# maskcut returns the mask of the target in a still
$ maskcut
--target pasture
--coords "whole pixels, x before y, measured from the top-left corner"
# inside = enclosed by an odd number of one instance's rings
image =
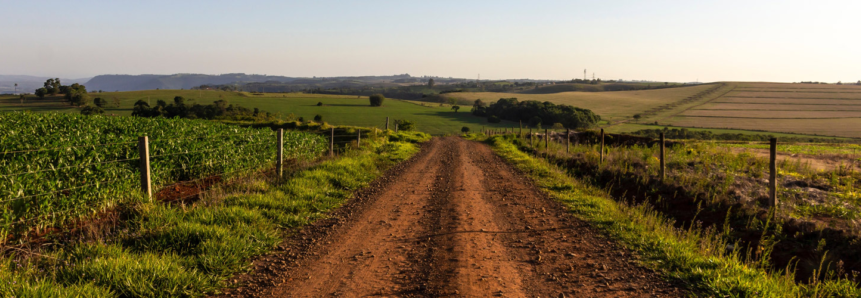
[[[494,128],[513,127],[519,124],[508,122],[494,124],[486,122],[486,118],[471,116],[471,106],[464,106],[457,112],[452,111],[450,106],[441,107],[432,104],[424,105],[392,99],[387,99],[382,107],[370,107],[368,97],[291,93],[260,93],[230,92],[210,90],[150,90],[146,91],[90,93],[91,98],[101,97],[109,102],[105,110],[105,115],[131,116],[134,103],[140,100],[148,101],[153,107],[159,99],[171,103],[175,96],[182,96],[191,104],[209,104],[218,100],[225,100],[232,104],[237,104],[247,108],[258,108],[263,112],[279,113],[284,116],[291,114],[309,121],[316,115],[321,115],[324,121],[330,124],[369,127],[384,127],[386,117],[414,121],[418,130],[435,135],[460,133],[462,127],[466,126],[473,130],[478,130],[482,127]],[[62,101],[60,97],[48,97],[41,99],[29,96],[22,106],[16,96],[0,97],[0,111],[30,110],[36,112],[55,112],[78,113],[79,109],[70,106]],[[119,102],[119,107],[112,106],[115,100]],[[323,106],[316,105],[323,102]]]

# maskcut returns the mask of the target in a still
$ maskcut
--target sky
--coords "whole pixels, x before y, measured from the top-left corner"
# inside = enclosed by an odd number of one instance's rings
[[[567,80],[584,76],[611,79],[687,82],[732,81],[799,81],[854,82],[861,79],[861,1],[762,1],[756,0],[734,1],[505,1],[329,1],[325,0],[305,1],[134,1],[128,0],[84,1],[0,0],[3,18],[0,29],[0,74],[79,78],[105,74],[242,73],[310,77],[406,74],[491,79],[529,78]]]

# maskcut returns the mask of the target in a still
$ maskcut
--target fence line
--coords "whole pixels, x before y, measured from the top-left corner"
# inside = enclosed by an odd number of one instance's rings
[[[0,203],[6,203],[25,199],[35,197],[49,195],[71,190],[78,189],[86,187],[95,185],[113,183],[121,180],[125,180],[125,178],[115,179],[116,180],[107,181],[107,180],[80,186],[69,188],[59,190],[46,193],[43,193],[32,195],[10,199],[0,201]]]
[[[9,177],[28,174],[32,174],[46,172],[57,171],[66,169],[79,168],[96,165],[116,163],[121,162],[128,161],[139,160],[139,156],[138,158],[125,159],[115,160],[104,162],[94,163],[83,165],[72,166],[55,168],[36,171],[24,172],[14,173],[10,174],[0,175],[0,177]]]
[[[26,150],[8,151],[4,151],[0,152],[0,153],[4,154],[25,153],[33,152],[48,151],[56,150],[61,149],[69,149],[89,147],[104,146],[108,146],[126,144],[135,144],[138,142],[120,142],[116,143],[95,144],[89,145],[80,145],[64,147],[58,147]]]

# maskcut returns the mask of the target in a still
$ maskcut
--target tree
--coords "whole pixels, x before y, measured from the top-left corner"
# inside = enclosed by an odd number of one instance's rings
[[[102,108],[104,108],[107,104],[107,100],[100,98],[102,97],[98,97],[94,99],[94,103],[97,107]]]
[[[91,106],[88,105],[81,110],[81,114],[86,115],[96,115],[103,114],[104,112],[104,110],[99,107],[95,107]]]
[[[468,133],[470,130],[470,128],[465,126],[463,127],[462,127],[461,131],[464,133]]]
[[[429,88],[433,88],[435,84],[434,80],[432,77],[430,80],[429,78],[428,84],[427,84]]]
[[[36,95],[41,99],[45,97],[49,92],[47,89],[47,88],[42,87],[44,88],[40,88],[36,90],[35,91],[35,95]]]
[[[23,104],[23,102],[26,97],[24,94],[20,94],[22,95],[19,95],[19,99],[20,99],[22,106]]]
[[[142,100],[138,100],[134,105],[132,116],[147,117],[150,115],[150,110],[151,110],[149,105],[146,101]]]
[[[315,115],[314,120],[315,122],[319,122],[318,123],[323,121],[323,117],[322,116],[318,114],[319,115]]]
[[[121,104],[120,100],[116,97],[113,97],[112,100],[113,104],[115,108],[119,108]]]
[[[65,99],[71,104],[77,106],[83,106],[89,104],[89,96],[86,90],[85,86],[76,83],[70,86],[62,86],[67,87],[65,91]]]
[[[640,114],[636,114],[633,116],[634,120],[639,121],[642,117],[642,115]]]
[[[455,112],[459,112],[458,111],[460,108],[460,106],[454,105],[453,107],[452,105],[452,110],[454,110]]]
[[[383,102],[384,102],[385,98],[382,94],[374,94],[369,97],[371,107],[372,106],[373,106],[377,107],[382,106]]]
[[[448,103],[449,104],[453,106],[457,104],[457,99],[452,97],[450,97],[446,98],[446,99]]]
[[[323,103],[322,102],[318,102],[317,105],[318,106],[323,106]]]
[[[861,86],[861,80],[860,80],[855,84]]]

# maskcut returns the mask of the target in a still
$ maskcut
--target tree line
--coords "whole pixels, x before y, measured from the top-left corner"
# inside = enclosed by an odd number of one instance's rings
[[[277,114],[261,111],[257,108],[251,109],[236,105],[230,104],[224,100],[219,100],[208,105],[194,104],[190,105],[186,103],[186,99],[181,96],[176,96],[173,103],[168,104],[165,100],[158,100],[155,106],[150,106],[148,102],[143,100],[138,100],[134,105],[132,115],[140,117],[155,117],[201,119],[237,120],[270,121],[279,118]]]
[[[501,98],[497,102],[487,105],[479,99],[474,101],[472,113],[476,116],[487,117],[489,123],[497,123],[504,120],[524,122],[533,127],[540,128],[544,125],[574,129],[579,129],[593,127],[601,120],[600,116],[594,113],[590,110],[563,104],[558,105],[550,102],[541,102],[533,100],[519,101],[515,98]]]

